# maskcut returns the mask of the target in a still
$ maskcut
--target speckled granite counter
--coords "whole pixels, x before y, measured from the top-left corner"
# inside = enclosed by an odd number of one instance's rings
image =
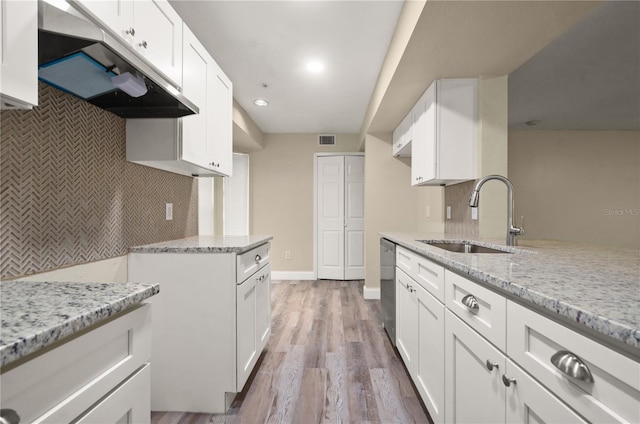
[[[17,360],[37,351],[134,306],[159,292],[159,284],[106,283],[30,282],[26,281],[8,281],[0,283],[0,310],[2,326],[0,330],[0,367],[4,367]]]
[[[416,240],[439,240],[462,241],[466,239],[432,234],[379,233],[383,237],[444,265],[445,267],[506,292],[510,295],[543,308],[552,315],[558,315],[622,343],[640,355],[640,254],[638,250],[569,242],[520,240],[514,254],[472,254],[454,253],[422,243]],[[504,241],[484,240],[476,242],[485,246],[505,249]]]
[[[242,253],[248,251],[271,240],[272,236],[251,235],[249,236],[198,236],[174,240],[141,246],[131,247],[129,253],[231,253],[229,252]]]

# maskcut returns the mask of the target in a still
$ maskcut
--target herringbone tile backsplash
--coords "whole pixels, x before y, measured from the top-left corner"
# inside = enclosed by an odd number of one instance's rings
[[[39,106],[30,111],[0,111],[0,278],[14,277],[76,264],[125,255],[129,246],[197,235],[197,185],[195,179],[134,164],[125,160],[125,120],[40,82],[39,91]],[[174,203],[173,221],[165,221],[164,212],[166,202]]]

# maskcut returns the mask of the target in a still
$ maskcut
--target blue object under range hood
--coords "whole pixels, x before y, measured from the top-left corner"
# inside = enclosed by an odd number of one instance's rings
[[[110,78],[117,75],[111,70],[93,59],[83,52],[78,52],[39,66],[38,75],[40,80],[83,99],[88,100],[97,96],[109,93],[118,90]]]
[[[179,89],[158,70],[148,64],[135,54],[130,47],[86,19],[75,9],[64,11],[42,0],[38,2],[39,34],[39,79],[117,115],[124,118],[175,118],[198,113],[198,108],[180,93]],[[114,85],[110,77],[130,73],[135,82],[143,85],[142,93],[146,85],[146,93],[138,97],[132,97]]]

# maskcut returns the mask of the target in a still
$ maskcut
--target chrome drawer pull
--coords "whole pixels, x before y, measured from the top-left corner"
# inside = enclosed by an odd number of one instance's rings
[[[512,384],[516,384],[516,379],[514,378],[507,377],[504,373],[502,377],[503,384],[507,387],[508,387]]]
[[[479,305],[476,298],[473,295],[469,294],[465,296],[464,296],[461,301],[463,305],[464,305],[472,311],[476,313],[479,309]]]
[[[558,370],[571,377],[583,381],[593,383],[594,381],[593,377],[588,367],[576,355],[569,351],[562,350],[555,353],[551,358],[551,362]]]
[[[261,262],[259,261],[263,259],[261,257],[260,255],[256,255],[255,258],[255,262],[257,263]]]
[[[488,359],[485,364],[486,364],[486,368],[490,371],[491,371],[495,368],[499,368],[499,364],[496,362],[492,362],[492,361]]]

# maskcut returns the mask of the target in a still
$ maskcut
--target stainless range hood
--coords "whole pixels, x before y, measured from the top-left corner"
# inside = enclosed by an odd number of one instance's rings
[[[39,39],[38,56],[40,80],[77,96],[99,107],[124,118],[174,118],[198,113],[198,108],[181,94],[176,86],[158,70],[147,63],[135,54],[124,42],[117,39],[95,24],[86,19],[76,9],[62,10],[44,1],[40,0],[38,4]],[[139,97],[132,97],[111,83],[111,76],[128,73],[143,79],[147,89],[147,93]]]

